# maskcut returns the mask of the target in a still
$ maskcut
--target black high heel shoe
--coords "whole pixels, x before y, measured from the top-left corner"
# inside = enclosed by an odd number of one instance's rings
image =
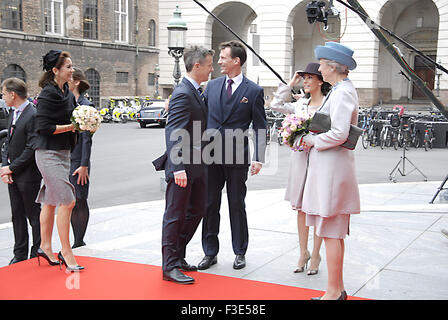
[[[40,267],[40,257],[44,258],[49,264],[51,266],[59,265],[59,261],[52,261],[47,255],[41,248],[39,248],[36,253],[37,259],[38,257],[38,263]]]
[[[71,271],[80,271],[84,269],[84,267],[78,265],[74,266],[68,266],[61,252],[58,253],[58,257],[60,268],[61,270],[61,264],[64,264],[66,268],[66,270]]]
[[[335,300],[347,300],[347,294],[345,290],[343,291],[342,291],[340,296]],[[310,299],[312,300],[321,300],[322,296],[320,297],[314,297]]]

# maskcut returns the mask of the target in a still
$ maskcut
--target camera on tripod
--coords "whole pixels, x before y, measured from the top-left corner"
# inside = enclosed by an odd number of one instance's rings
[[[326,30],[328,26],[328,17],[333,16],[337,16],[339,13],[337,9],[333,5],[333,0],[330,0],[328,9],[325,8],[327,2],[323,1],[312,0],[306,7],[306,11],[308,22],[311,24],[316,21],[324,23],[324,29]]]

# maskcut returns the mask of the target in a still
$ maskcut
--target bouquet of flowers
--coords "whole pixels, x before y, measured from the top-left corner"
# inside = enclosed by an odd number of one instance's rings
[[[282,127],[279,129],[281,137],[283,138],[283,143],[287,145],[294,151],[304,151],[301,146],[295,146],[294,143],[299,137],[309,133],[308,127],[311,121],[311,119],[306,112],[299,114],[288,114],[285,118],[282,123]]]
[[[90,106],[84,105],[80,105],[74,109],[72,115],[71,120],[76,130],[81,131],[88,131],[93,134],[95,132],[96,132],[100,125],[102,120],[102,118],[99,112],[96,108]]]

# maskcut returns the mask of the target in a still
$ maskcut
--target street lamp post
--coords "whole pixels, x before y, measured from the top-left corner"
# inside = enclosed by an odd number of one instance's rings
[[[179,62],[181,57],[183,56],[183,52],[186,45],[186,35],[187,27],[185,22],[181,18],[181,12],[178,5],[173,13],[173,16],[169,22],[167,27],[168,31],[168,50],[169,55],[175,59],[175,63],[174,67],[173,74],[175,85],[179,85],[179,79],[181,78],[181,74]]]
[[[437,80],[436,85],[436,89],[437,97],[441,96],[440,95],[440,78],[442,75],[442,74],[441,70],[437,68],[436,71]],[[439,60],[438,63],[441,64],[441,60]]]
[[[160,69],[159,64],[156,64],[154,69],[155,73],[155,96],[157,100],[159,96],[159,75]]]

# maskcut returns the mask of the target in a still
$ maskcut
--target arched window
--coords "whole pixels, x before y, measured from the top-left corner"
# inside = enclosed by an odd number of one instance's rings
[[[99,74],[96,70],[91,68],[86,71],[85,74],[90,84],[90,88],[87,92],[89,96],[94,104],[96,108],[100,108],[100,76]]]
[[[1,80],[2,81],[8,78],[15,77],[20,79],[26,82],[26,74],[25,72],[19,65],[15,64],[10,64],[4,69],[2,73]]]
[[[22,30],[22,0],[2,0],[0,3],[0,28],[5,29]]]
[[[151,19],[149,22],[148,28],[149,38],[148,45],[151,46],[156,46],[156,24],[155,20]]]

